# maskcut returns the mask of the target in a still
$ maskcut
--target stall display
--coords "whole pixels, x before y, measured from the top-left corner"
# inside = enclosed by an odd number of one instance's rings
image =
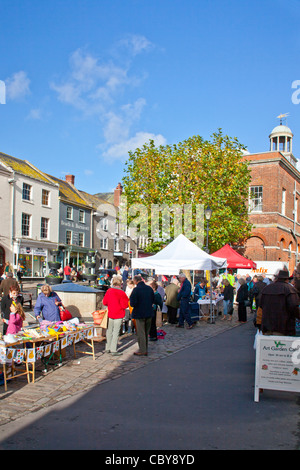
[[[5,337],[0,342],[0,364],[2,365],[4,380],[5,391],[7,391],[7,378],[11,379],[23,375],[27,375],[27,380],[30,384],[30,375],[33,383],[35,379],[35,364],[40,359],[44,367],[46,373],[48,364],[55,354],[58,356],[58,365],[62,364],[62,351],[68,346],[73,345],[74,357],[76,357],[76,346],[81,340],[91,348],[92,352],[80,351],[81,353],[92,355],[95,361],[94,340],[94,326],[83,323],[79,323],[78,319],[71,319],[73,320],[62,322],[54,322],[42,321],[38,328],[24,328],[13,338],[9,338],[5,342]],[[15,369],[15,364],[25,364],[25,369],[19,368]]]

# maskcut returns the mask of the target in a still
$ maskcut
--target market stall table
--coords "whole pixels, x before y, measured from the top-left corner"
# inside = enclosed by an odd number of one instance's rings
[[[27,380],[30,384],[30,374],[32,377],[32,384],[35,380],[36,362],[40,359],[45,368],[44,371],[47,371],[47,366],[57,352],[58,365],[62,365],[62,353],[63,349],[70,345],[73,345],[74,357],[76,357],[76,343],[82,341],[91,348],[92,351],[77,351],[83,354],[88,354],[93,356],[93,360],[95,360],[94,340],[94,329],[93,325],[83,327],[68,331],[53,331],[51,335],[43,336],[42,332],[37,333],[35,330],[40,330],[35,328],[25,329],[27,336],[23,336],[18,341],[0,346],[0,363],[2,364],[4,380],[5,391],[7,391],[7,379],[19,377],[22,375],[27,375]],[[21,364],[25,364],[26,369],[15,369],[14,363]]]
[[[26,348],[19,349],[18,346],[24,345],[25,341],[21,339],[22,340],[11,343],[7,343],[7,345],[0,347],[0,362],[2,366],[4,383],[4,388],[7,392],[7,381],[22,376],[27,375],[27,382],[30,383],[30,374],[34,378],[35,371],[33,365],[31,371],[29,367],[28,354]],[[17,361],[14,361],[15,354],[22,350],[24,351]],[[15,362],[18,364],[25,364],[25,369],[15,368]],[[5,360],[3,359],[5,355]]]
[[[209,299],[211,298],[200,299],[196,302],[199,304],[199,312],[200,316],[205,317],[207,316],[202,312],[201,307],[201,305],[208,305],[212,304],[213,310],[215,312],[219,303],[219,302],[223,301],[224,297],[223,296],[219,296],[211,300]],[[213,318],[214,320],[214,317]]]

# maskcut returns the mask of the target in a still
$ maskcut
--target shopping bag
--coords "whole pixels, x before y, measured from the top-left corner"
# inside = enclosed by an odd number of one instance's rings
[[[160,307],[158,305],[156,312],[156,327],[160,328],[162,326],[163,322],[162,315],[162,311]]]
[[[106,329],[107,327],[108,312],[106,308],[105,310],[98,310],[92,313],[94,321],[94,324],[101,326],[101,327]]]
[[[253,347],[255,351],[256,349],[257,340],[258,336],[262,335],[261,329],[260,331],[258,328],[255,336],[254,343]]]

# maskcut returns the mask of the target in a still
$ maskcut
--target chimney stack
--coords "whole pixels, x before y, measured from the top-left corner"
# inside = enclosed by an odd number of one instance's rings
[[[120,199],[122,192],[123,188],[121,184],[122,183],[118,183],[118,184],[114,191],[114,206],[119,207],[120,203]]]
[[[69,183],[71,183],[73,186],[75,183],[75,176],[70,174],[69,174],[65,176],[65,180]]]

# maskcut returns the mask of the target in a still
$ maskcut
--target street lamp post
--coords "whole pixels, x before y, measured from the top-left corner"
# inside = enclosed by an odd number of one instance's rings
[[[209,252],[208,248],[208,244],[209,228],[209,221],[211,217],[212,213],[212,211],[209,206],[205,209],[204,214],[205,212],[205,217],[207,221],[207,229],[206,246],[207,252]]]
[[[209,206],[204,210],[206,221],[207,219],[207,230],[206,249],[207,253],[209,253],[208,245],[209,227],[209,221],[211,217],[212,213],[212,211]],[[212,303],[212,283],[211,270],[210,273],[210,323],[215,323],[213,314]]]

